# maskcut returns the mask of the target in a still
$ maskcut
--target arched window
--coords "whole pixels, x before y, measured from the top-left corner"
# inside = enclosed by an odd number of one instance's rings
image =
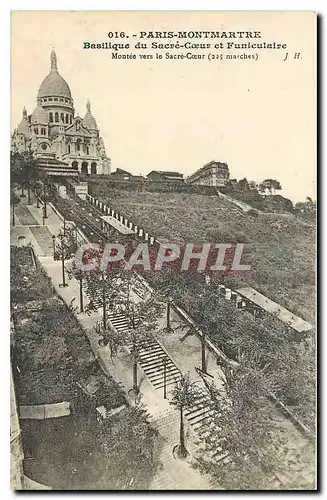
[[[34,129],[34,132],[37,136],[38,134],[38,129],[36,126]]]
[[[81,144],[81,139],[77,139],[76,147],[77,151],[80,151],[81,147],[80,148]]]
[[[96,175],[97,173],[97,167],[96,162],[92,162],[91,165],[91,173],[92,175]]]
[[[70,124],[72,124],[72,115],[70,115]]]
[[[61,123],[62,121],[64,124],[64,113],[61,113],[60,116]]]
[[[86,154],[89,155],[89,146],[86,146]]]
[[[68,153],[72,152],[71,151],[70,145],[68,145]]]
[[[78,162],[77,161],[73,161],[72,163],[72,167],[74,170],[78,170]]]
[[[70,123],[69,122],[69,116],[67,113],[65,119],[66,124]]]
[[[88,164],[87,162],[83,162],[81,166],[81,173],[84,174],[88,174]]]
[[[59,121],[59,115],[57,111],[55,114],[55,122],[58,123]]]
[[[53,113],[51,112],[50,111],[49,116],[50,123],[53,123]]]

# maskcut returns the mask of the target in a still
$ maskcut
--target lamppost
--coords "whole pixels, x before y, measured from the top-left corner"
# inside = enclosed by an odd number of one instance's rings
[[[103,317],[103,328],[106,329],[107,323],[107,319],[106,300],[106,291],[105,286],[106,277],[104,271],[99,278],[102,284],[102,299]]]
[[[13,199],[12,204],[12,226],[15,226],[15,203]]]
[[[53,251],[53,257],[55,261],[56,248],[55,247],[55,239],[56,239],[55,235],[52,235]]]
[[[66,287],[69,285],[66,283],[65,274],[65,249],[64,238],[63,234],[60,234],[59,237],[61,242],[60,249],[61,253],[62,271],[62,284],[59,284],[59,287]]]
[[[79,277],[80,293],[80,312],[84,312],[83,297],[83,279],[81,273]]]
[[[167,388],[166,384],[167,366],[167,358],[168,357],[164,356],[162,362],[163,360],[163,374],[164,378],[163,395],[164,399],[167,399]]]
[[[171,297],[169,297],[167,301],[166,318],[166,325],[165,332],[170,333],[174,330],[171,327],[170,321],[170,317],[171,305],[173,301]]]
[[[47,215],[47,211],[46,194],[47,196],[46,190],[47,192],[46,187],[46,180],[45,178],[43,183],[44,189],[44,198],[43,213],[43,217],[44,219],[48,218]]]
[[[45,223],[46,215],[45,215],[46,213],[46,209],[44,205],[43,204],[42,211],[42,224],[44,227]]]

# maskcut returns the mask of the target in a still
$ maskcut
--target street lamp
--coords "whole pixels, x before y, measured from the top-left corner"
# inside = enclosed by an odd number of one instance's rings
[[[167,366],[167,358],[165,355],[162,360],[163,362],[163,374],[164,378],[163,395],[164,399],[167,399],[167,388],[166,384]]]
[[[42,225],[45,225],[46,213],[46,209],[45,205],[43,205],[42,212]]]
[[[83,279],[81,273],[79,277],[80,293],[80,311],[81,313],[84,312],[83,297]]]
[[[104,273],[102,273],[102,275],[98,277],[102,284],[102,299],[103,317],[103,328],[106,329],[107,324],[107,320],[106,301],[106,294],[105,283],[106,277]]]
[[[170,316],[171,306],[173,301],[171,297],[169,297],[167,301],[167,307],[166,312],[167,310],[166,317],[166,327],[164,330],[165,332],[170,333],[174,330],[171,327],[170,320]]]
[[[59,284],[59,287],[66,287],[69,285],[66,283],[65,274],[65,247],[63,238],[64,238],[62,234],[60,234],[59,237],[61,241],[60,251],[61,251],[62,272],[62,284]]]
[[[45,179],[43,184],[44,188],[44,198],[43,213],[43,217],[44,219],[48,218],[47,216],[47,212],[46,195],[46,179]]]
[[[53,251],[53,257],[55,261],[56,248],[55,247],[55,239],[56,239],[55,235],[52,235]]]

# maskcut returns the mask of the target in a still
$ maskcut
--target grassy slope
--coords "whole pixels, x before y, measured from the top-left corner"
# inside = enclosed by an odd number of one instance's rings
[[[252,270],[245,281],[272,299],[309,321],[314,321],[315,282],[314,270],[315,260],[315,236],[313,228],[305,226],[295,217],[283,217],[276,215],[266,215],[255,218],[242,213],[230,203],[213,196],[194,195],[173,193],[156,193],[116,190],[104,185],[93,185],[93,193],[112,207],[154,236],[159,237],[195,242],[212,241],[209,236],[213,233],[223,235],[223,241],[229,243],[228,239],[246,242],[251,254]]]

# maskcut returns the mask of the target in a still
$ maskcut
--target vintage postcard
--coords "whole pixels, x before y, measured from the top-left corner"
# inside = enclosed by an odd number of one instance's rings
[[[11,18],[11,142],[10,146],[11,288],[11,488],[15,490],[67,490],[196,491],[316,490],[316,274],[316,14],[312,12],[252,12],[12,11]]]

